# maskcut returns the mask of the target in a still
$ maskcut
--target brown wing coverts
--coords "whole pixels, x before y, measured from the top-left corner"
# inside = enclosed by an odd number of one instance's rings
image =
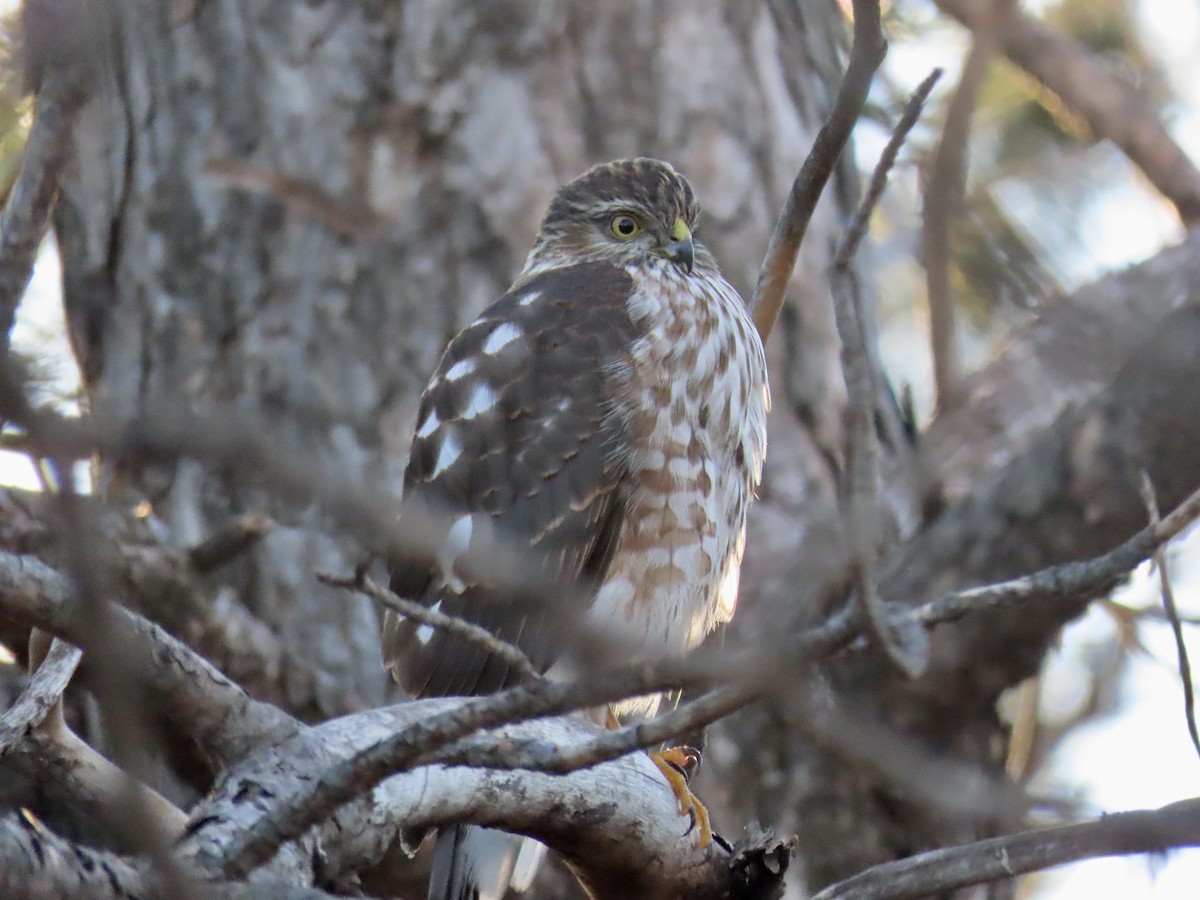
[[[633,281],[623,270],[602,262],[560,268],[534,277],[504,295],[450,343],[421,400],[417,431],[405,476],[405,496],[444,512],[450,523],[467,514],[482,514],[506,544],[530,552],[528,572],[540,584],[571,583],[586,587],[604,578],[622,522],[625,449],[620,418],[611,414],[615,388],[612,378],[638,336],[626,307]],[[441,572],[407,568],[392,571],[392,590],[446,613],[466,618],[519,645],[543,671],[553,660],[555,617],[538,598],[488,586],[482,577],[444,584]],[[508,667],[470,642],[389,615],[384,634],[384,659],[407,692],[419,696],[486,693],[510,682]]]

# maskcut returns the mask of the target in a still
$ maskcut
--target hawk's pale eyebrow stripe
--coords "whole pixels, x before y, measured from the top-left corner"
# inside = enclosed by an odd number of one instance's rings
[[[464,359],[454,364],[447,372],[445,377],[449,381],[455,381],[474,372],[476,368],[476,362],[472,359]]]
[[[482,349],[485,354],[494,355],[508,345],[522,336],[522,330],[517,326],[511,323],[503,323],[493,331],[484,344]]]
[[[452,432],[447,432],[441,446],[434,470],[430,477],[435,478],[457,461],[462,451],[461,445]]]

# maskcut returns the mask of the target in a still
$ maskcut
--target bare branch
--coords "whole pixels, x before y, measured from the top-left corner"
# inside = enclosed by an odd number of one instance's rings
[[[846,419],[846,480],[847,532],[851,541],[855,582],[874,635],[890,659],[911,677],[920,674],[928,663],[928,641],[926,635],[909,621],[891,617],[879,597],[875,577],[875,567],[880,547],[879,520],[879,445],[874,425],[876,404],[883,391],[867,344],[868,324],[852,260],[866,229],[870,214],[886,186],[887,176],[906,136],[916,122],[924,102],[941,72],[936,69],[915,91],[877,165],[868,190],[834,258],[832,286],[835,316],[842,348],[842,365],[848,396]]]
[[[20,171],[0,215],[0,351],[0,357],[7,354],[9,336],[21,297],[30,278],[36,254],[49,223],[50,214],[58,191],[58,174],[72,151],[71,131],[76,112],[86,96],[75,72],[55,69],[48,73],[36,103],[34,123],[27,142]]]
[[[391,829],[427,827],[450,822],[473,821],[536,837],[563,852],[595,897],[733,897],[733,855],[719,843],[700,849],[665,779],[645,754],[635,754],[585,770],[558,776],[526,771],[424,765],[383,780],[359,801],[339,811],[329,827],[308,832],[297,849],[287,849],[272,860],[267,871],[276,878],[312,864],[316,841],[345,840],[340,834],[358,834],[361,821],[391,822]],[[315,772],[331,773],[371,749],[428,721],[444,719],[479,702],[473,699],[448,698],[422,701],[353,715],[311,728],[272,753],[250,760],[193,813],[194,828],[182,842],[181,852],[209,872],[213,860],[235,857],[241,836],[284,808],[281,799],[305,790]],[[565,753],[595,737],[600,728],[580,718],[529,721],[484,734],[480,738],[496,745],[537,743],[562,747]],[[331,862],[330,843],[321,843],[326,862]]]
[[[553,773],[567,773],[618,758],[636,750],[649,748],[704,727],[730,714],[758,697],[762,693],[746,685],[720,688],[665,714],[621,728],[604,732],[585,742],[566,748],[539,741],[509,741],[501,745],[468,738],[450,745],[435,755],[438,761],[447,765],[462,765],[501,769],[523,769]]]
[[[31,779],[41,786],[47,798],[66,807],[95,822],[111,823],[124,844],[138,843],[129,850],[146,850],[141,840],[124,833],[128,825],[121,817],[135,812],[142,835],[153,833],[164,843],[174,840],[182,834],[188,818],[180,809],[157,792],[120,769],[65,727],[51,730],[31,730],[0,754],[0,761],[6,767]]]
[[[47,795],[61,801],[94,819],[105,820],[132,798],[141,814],[141,828],[154,825],[158,832],[172,839],[180,835],[187,818],[180,810],[152,789],[137,783],[80,739],[66,725],[61,714],[61,698],[82,657],[80,649],[55,638],[27,688],[15,704],[0,719],[0,762],[37,782]]]
[[[1189,658],[1178,610],[1172,587],[1166,554],[1161,546],[1154,553],[1154,560],[1160,577],[1160,587],[1164,610],[1171,628],[1176,648],[1178,667],[1183,690],[1185,718],[1188,732],[1196,752],[1200,756],[1200,736],[1197,729],[1194,689]],[[1142,489],[1152,525],[1161,521],[1155,489],[1148,473],[1142,470]]]
[[[1166,517],[1149,525],[1106,554],[1087,560],[1050,567],[1020,578],[952,593],[926,604],[915,611],[916,618],[927,626],[953,622],[971,613],[1000,608],[1019,609],[1030,603],[1062,599],[1087,599],[1105,592],[1154,553],[1159,548],[1180,534],[1200,516],[1200,489],[1190,495]]]
[[[378,784],[384,778],[435,757],[438,749],[476,731],[532,717],[552,716],[612,703],[624,698],[701,684],[713,676],[710,660],[706,666],[695,659],[663,659],[594,675],[584,683],[557,683],[543,680],[475,698],[425,718],[337,762],[318,780],[308,779],[289,794],[278,796],[270,815],[262,818],[239,834],[224,851],[223,858],[206,859],[203,864],[215,874],[240,878],[270,858],[283,842],[296,839],[312,825],[328,817],[335,809]]]
[[[876,866],[819,892],[812,900],[912,898],[936,895],[977,884],[997,881],[1079,860],[1137,853],[1159,853],[1179,847],[1200,845],[1200,800],[1190,799],[1154,810],[1111,814],[1094,821],[1000,837],[958,847],[936,850]]]
[[[938,409],[949,409],[959,398],[963,373],[957,330],[955,304],[950,289],[951,227],[963,207],[967,174],[967,155],[972,117],[980,89],[986,77],[1011,6],[1011,0],[991,0],[986,23],[973,32],[973,42],[956,89],[949,104],[943,129],[924,193],[924,210],[921,240],[921,261],[926,271],[931,345],[934,364],[934,379]]]
[[[0,716],[0,760],[23,739],[28,732],[42,727],[59,702],[77,667],[82,655],[80,650],[60,640],[54,639],[48,654],[38,667],[29,684],[13,706]]]
[[[1149,102],[1101,60],[1065,36],[1028,16],[1014,13],[1000,37],[1004,51],[1011,60],[1060,97],[1067,106],[1082,116],[1097,138],[1112,140],[1176,208],[1182,221],[1191,228],[1200,220],[1200,171],[1165,129]],[[939,7],[975,33],[987,25],[988,16],[985,4],[977,0],[936,0]]]
[[[879,0],[853,0],[854,20],[854,36],[848,65],[831,114],[818,133],[810,152],[794,182],[776,224],[758,279],[750,306],[756,327],[765,344],[782,308],[788,283],[794,268],[799,249],[818,201],[862,111],[873,77],[887,52],[887,44],[882,33]]]
[[[145,868],[118,855],[67,842],[24,814],[0,817],[0,896],[24,898],[28,900],[59,900],[71,897],[122,900],[159,896],[178,896],[167,891],[178,887],[146,872]],[[276,883],[257,882],[253,884],[189,882],[184,886],[189,897],[199,896],[235,900],[252,900],[266,896],[283,900],[331,900],[332,895],[315,889]]]
[[[918,121],[930,94],[943,74],[942,68],[934,68],[911,94],[873,171],[871,180],[860,204],[834,256],[833,267],[838,270],[847,267],[855,254],[867,232],[871,217],[887,185],[889,175],[894,166],[900,150],[912,129]]]
[[[139,684],[163,715],[192,737],[219,763],[228,767],[262,745],[272,743],[294,734],[298,723],[276,707],[255,701],[196,653],[152,623],[122,608],[113,608],[114,631],[136,672],[140,672]],[[73,587],[65,577],[35,558],[0,552],[0,608],[7,617],[36,627],[88,647],[90,623],[79,619],[75,608]]]
[[[201,543],[190,549],[188,554],[191,565],[199,573],[208,573],[239,557],[250,550],[275,528],[275,523],[270,517],[256,513],[247,513],[235,517],[218,528]]]

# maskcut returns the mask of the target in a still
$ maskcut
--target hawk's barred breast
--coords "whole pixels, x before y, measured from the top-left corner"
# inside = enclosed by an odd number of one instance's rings
[[[661,265],[629,271],[635,286],[629,301],[630,316],[641,334],[630,349],[630,367],[621,373],[618,406],[626,423],[631,491],[612,564],[590,612],[591,617],[610,626],[615,623],[641,643],[642,655],[682,652],[697,645],[715,626],[729,620],[735,608],[748,508],[763,467],[769,399],[765,355],[755,327],[736,291],[718,273],[685,273],[665,261]],[[619,711],[652,711],[658,701],[648,698],[625,704]]]

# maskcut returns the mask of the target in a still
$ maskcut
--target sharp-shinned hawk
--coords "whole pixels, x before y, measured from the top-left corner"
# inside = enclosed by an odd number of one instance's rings
[[[460,562],[475,540],[492,533],[527,550],[538,577],[578,586],[582,616],[628,636],[638,658],[685,652],[734,613],[747,514],[763,465],[769,397],[763,346],[744,303],[694,234],[700,209],[688,182],[667,163],[641,157],[596,166],[558,190],[521,273],[511,289],[450,342],[422,397],[405,482],[405,495],[446,513],[436,564],[430,570],[396,567],[391,584],[396,593],[484,626],[524,649],[539,668],[550,667],[562,651],[538,603],[516,603]],[[415,696],[474,694],[500,690],[515,678],[504,663],[452,634],[388,614],[383,645],[385,662],[406,691]],[[479,897],[467,857],[469,831],[461,828],[440,833],[431,898]],[[653,714],[658,697],[629,701],[612,712]]]

